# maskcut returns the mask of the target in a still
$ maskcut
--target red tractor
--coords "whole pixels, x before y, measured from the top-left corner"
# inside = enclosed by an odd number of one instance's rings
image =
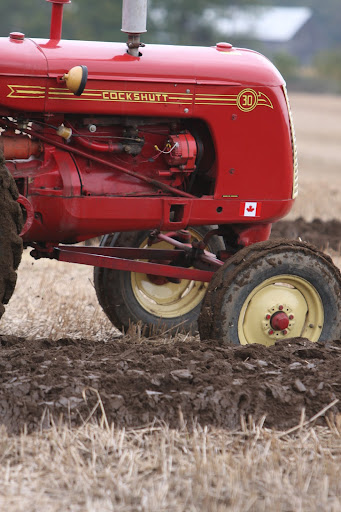
[[[340,336],[340,274],[329,259],[304,242],[268,241],[272,224],[289,212],[297,192],[297,160],[294,130],[284,80],[274,66],[260,54],[221,42],[210,48],[142,45],[140,38],[146,27],[146,0],[125,0],[123,4],[123,31],[128,34],[128,44],[116,43],[68,41],[61,39],[63,7],[71,0],[46,0],[52,3],[50,39],[30,39],[18,31],[0,39],[0,116],[2,161],[0,200],[0,302],[5,305],[13,294],[22,247],[32,247],[33,258],[48,258],[95,266],[94,281],[99,303],[117,329],[125,329],[132,323],[141,321],[148,331],[199,330],[201,337],[243,344],[258,342],[266,345],[295,336],[303,336],[315,341]],[[77,244],[102,235],[100,247]]]

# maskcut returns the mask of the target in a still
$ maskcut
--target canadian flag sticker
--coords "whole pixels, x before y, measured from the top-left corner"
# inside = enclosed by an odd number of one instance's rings
[[[241,202],[240,205],[240,216],[249,217],[259,217],[261,212],[261,203],[257,202]]]

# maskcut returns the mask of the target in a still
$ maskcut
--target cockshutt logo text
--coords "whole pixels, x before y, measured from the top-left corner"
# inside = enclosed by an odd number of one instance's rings
[[[165,93],[153,93],[131,92],[107,91],[103,91],[102,96],[103,100],[120,101],[148,102],[167,102],[169,95]]]
[[[99,90],[95,89],[85,89],[81,96],[77,97],[67,89],[60,87],[54,87],[46,88],[42,86],[12,85],[8,85],[10,92],[6,97],[20,99],[40,99],[48,96],[48,100],[55,101],[61,100],[84,101],[92,101],[124,103],[169,103],[181,105],[186,105],[199,106],[203,105],[220,106],[236,106],[243,112],[250,112],[257,107],[268,107],[273,109],[273,104],[267,95],[262,92],[249,88],[243,89],[237,94],[219,94],[182,92],[172,93],[168,92],[146,91]]]

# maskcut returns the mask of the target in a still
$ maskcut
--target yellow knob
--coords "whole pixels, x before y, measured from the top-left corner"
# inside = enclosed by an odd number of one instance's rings
[[[87,82],[88,74],[88,70],[87,66],[80,65],[74,67],[70,69],[68,73],[63,76],[62,78],[66,83],[67,88],[77,96],[80,96],[83,92],[85,88]]]

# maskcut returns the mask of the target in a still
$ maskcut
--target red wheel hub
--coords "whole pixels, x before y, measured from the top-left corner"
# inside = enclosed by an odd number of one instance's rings
[[[160,285],[160,286],[165,284],[168,283],[168,279],[166,277],[155,275],[147,274],[148,279],[155,285]]]
[[[272,317],[270,323],[272,328],[276,331],[282,331],[286,329],[289,325],[289,317],[283,312],[281,311],[277,311]]]

